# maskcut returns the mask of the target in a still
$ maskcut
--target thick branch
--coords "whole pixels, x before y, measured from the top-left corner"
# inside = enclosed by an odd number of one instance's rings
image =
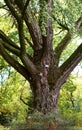
[[[25,42],[24,36],[23,25],[23,21],[24,20],[20,19],[16,22],[18,23],[18,28],[19,38],[21,49],[21,54],[26,53]]]
[[[26,53],[25,43],[24,36],[23,25],[23,21],[20,19],[18,22],[18,26],[19,38],[21,47],[21,51],[20,54],[21,52],[21,57],[20,57],[23,63],[26,67],[28,70],[32,75],[37,74],[37,70],[35,65],[33,63],[29,58]]]
[[[4,0],[5,2],[12,14],[16,19],[17,20],[19,20],[20,16],[19,15],[15,9],[15,6],[9,1],[11,0]]]
[[[36,24],[35,20],[31,18],[31,21],[29,22],[30,17],[33,17],[31,16],[30,16],[30,12],[28,11],[25,15],[24,19],[25,19],[26,24],[28,27],[32,40],[34,44],[34,47],[35,51],[40,50],[42,48],[42,44],[43,44],[41,32],[39,27],[38,24]]]
[[[55,93],[60,90],[60,89],[62,86],[66,81],[69,75],[78,64],[82,59],[82,43],[74,52],[66,61],[67,62],[65,62],[60,66],[59,71],[60,71],[56,78],[56,80],[55,85],[53,89],[54,89],[54,93]]]
[[[47,1],[46,5],[47,3],[47,10],[48,16],[46,18],[46,36],[44,36],[44,46],[43,59],[45,60],[46,56],[47,57],[49,62],[50,62],[51,58],[50,60],[50,57],[52,49],[52,45],[53,35],[52,23],[52,19],[50,17],[52,13],[51,9],[52,5],[52,1],[50,0],[48,1]],[[50,64],[50,63],[46,63],[49,64]],[[45,61],[44,61],[44,62],[45,62]]]
[[[46,50],[44,50],[48,53],[50,53],[52,46],[52,39],[53,35],[52,22],[51,18],[48,18],[51,16],[52,12],[51,13],[52,2],[53,1],[49,0],[47,4],[48,8],[47,6],[48,10],[47,8],[49,16],[47,18],[46,27],[47,25],[46,31],[47,37]]]
[[[19,38],[20,42],[21,49],[20,54],[21,52],[21,57],[20,57],[23,63],[30,73],[33,75],[37,73],[37,70],[35,66],[32,62],[31,60],[30,62],[30,60],[26,53],[25,48],[24,34],[23,31],[23,20],[22,20],[20,16],[19,18],[19,16],[15,10],[13,6],[10,2],[9,0],[7,1],[5,1],[5,2],[9,8],[13,16],[16,18],[18,25]],[[7,37],[6,40],[9,40]],[[34,31],[35,31],[35,30],[34,29]],[[4,35],[4,37],[5,37],[5,36]]]
[[[2,44],[0,42],[0,55],[5,59],[8,64],[9,64],[14,68],[22,75],[28,80],[29,80],[29,75],[27,74],[29,74],[27,70],[20,64],[11,56],[6,52]]]
[[[33,18],[29,9],[27,7],[27,11],[26,9],[24,16],[24,19],[28,28],[32,39],[35,47],[35,50],[41,49],[42,48],[43,40],[42,42],[42,37],[40,29],[38,25]],[[19,0],[16,0],[15,2],[20,10],[21,11],[21,15],[23,10],[24,9],[24,5],[23,1],[19,2]]]
[[[62,81],[62,82],[66,82],[65,81],[69,75],[78,64],[82,59],[82,43],[74,52],[64,63],[60,66],[60,73],[62,76],[61,75]]]
[[[0,39],[0,44],[3,44],[4,48],[11,52],[11,53],[17,55],[15,56],[20,56],[20,49],[18,49],[12,46],[6,42],[5,42],[1,40]]]
[[[22,12],[22,16],[23,18],[26,11],[27,7],[29,4],[30,0],[27,0],[24,6],[24,8]]]
[[[18,46],[5,34],[1,29],[0,32],[0,37],[4,42],[8,42],[6,43],[17,49],[20,49],[19,46]]]

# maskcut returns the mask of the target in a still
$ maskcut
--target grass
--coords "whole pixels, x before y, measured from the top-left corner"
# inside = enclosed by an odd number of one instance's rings
[[[69,130],[82,130],[82,127],[75,126],[73,127],[69,127]]]
[[[74,130],[82,130],[82,127],[75,127]]]
[[[82,130],[82,127],[79,126],[70,127],[70,128],[68,128],[68,130]],[[24,127],[21,127],[23,125],[25,126],[25,124],[23,124],[20,126],[20,123],[17,126],[18,126],[18,128],[16,128],[16,126],[15,126],[16,124],[13,124],[13,126],[15,128],[14,130],[17,130]],[[0,130],[10,130],[10,128],[8,128],[1,125],[0,125]],[[13,130],[13,129],[12,129]],[[42,130],[42,129],[41,129]],[[63,129],[64,130],[64,129]],[[66,129],[65,129],[66,130]]]

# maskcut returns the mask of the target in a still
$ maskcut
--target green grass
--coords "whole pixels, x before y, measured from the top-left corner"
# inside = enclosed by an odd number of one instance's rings
[[[74,130],[82,130],[82,127],[75,127]]]
[[[81,127],[75,126],[77,127],[70,127],[69,130],[82,130],[82,127]]]

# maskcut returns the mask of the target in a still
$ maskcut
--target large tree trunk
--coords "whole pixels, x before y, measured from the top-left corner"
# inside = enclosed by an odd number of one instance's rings
[[[60,88],[58,91],[58,89],[50,91],[49,87],[50,89],[50,87],[48,83],[47,79],[44,78],[46,77],[42,77],[41,79],[38,78],[35,84],[34,84],[36,89],[35,90],[34,92],[33,90],[34,100],[34,105],[33,105],[35,110],[39,110],[37,111],[41,112],[45,114],[53,110],[56,110],[57,112],[58,106],[58,99]]]
[[[48,56],[50,57],[44,58],[44,56],[41,62],[38,66],[39,67],[37,67],[40,73],[34,76],[33,79],[32,78],[30,85],[31,83],[31,86],[34,98],[34,109],[35,109],[45,114],[51,111],[56,110],[54,111],[58,112],[58,100],[60,89],[60,85],[61,87],[62,81],[60,84],[60,77],[58,77],[59,73],[59,71],[54,65],[54,56],[52,55],[53,53],[53,51],[51,51],[51,55]]]

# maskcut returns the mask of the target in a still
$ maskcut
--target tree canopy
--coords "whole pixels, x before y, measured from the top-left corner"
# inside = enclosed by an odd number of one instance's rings
[[[76,37],[81,38],[82,32],[82,4],[81,0],[74,0],[76,1],[68,0],[35,0],[20,0],[22,1],[16,0],[2,0],[0,3],[0,53],[1,57],[0,64],[0,70],[6,69],[12,71],[11,65],[17,72],[18,72],[27,80],[29,81],[31,89],[33,93],[34,97],[34,107],[44,112],[45,113],[55,107],[58,99],[59,92],[61,87],[67,79],[69,75],[82,59],[82,43],[78,44],[74,41],[72,40],[76,38]],[[64,53],[66,50],[66,56],[64,59]],[[70,52],[67,52],[68,48],[70,48]],[[4,59],[5,61],[2,60]]]

